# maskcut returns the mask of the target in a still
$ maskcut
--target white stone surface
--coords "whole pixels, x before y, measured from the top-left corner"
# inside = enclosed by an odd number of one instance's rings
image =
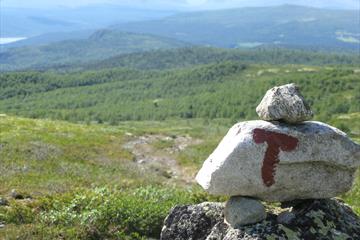
[[[309,120],[313,117],[313,113],[301,94],[298,88],[295,84],[287,84],[279,87],[275,87],[267,91],[264,97],[261,102],[256,109],[260,119],[269,121],[278,120],[282,120],[289,123],[297,123]]]
[[[260,201],[254,199],[243,197],[238,196],[236,197],[231,197],[227,202],[225,206],[224,212],[225,222],[229,225],[234,228],[241,226],[260,222],[266,218],[266,212],[264,207]]]
[[[196,178],[197,182],[209,193],[217,195],[240,196],[249,196],[268,201],[288,201],[296,199],[321,198],[328,198],[336,196],[347,191],[351,188],[355,172],[360,163],[360,146],[352,141],[341,131],[326,124],[318,122],[306,122],[302,124],[292,125],[275,122],[269,122],[259,120],[238,123],[232,127],[216,149],[204,163]],[[270,184],[264,180],[263,165],[269,142],[258,143],[254,142],[254,131],[258,130],[283,134],[298,140],[296,147],[291,151],[279,149],[278,162],[274,167],[273,171],[269,170],[274,182]],[[277,142],[281,140],[275,137],[272,141]]]

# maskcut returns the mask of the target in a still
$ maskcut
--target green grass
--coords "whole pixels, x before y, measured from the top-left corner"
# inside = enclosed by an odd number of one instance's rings
[[[0,208],[0,221],[5,221],[9,226],[11,230],[6,230],[9,237],[17,233],[20,239],[131,239],[142,239],[146,236],[155,238],[159,237],[163,221],[169,210],[176,204],[196,203],[196,196],[189,191],[170,188],[148,186],[129,189],[104,187],[100,188],[79,190],[65,194],[60,194],[43,197],[28,203],[11,202],[10,208]],[[22,226],[21,232],[16,230],[14,226]]]
[[[72,188],[93,185],[101,185],[107,183],[127,184],[135,180],[140,183],[146,180],[131,170],[132,154],[121,147],[124,140],[124,132],[120,129],[95,125],[88,126],[43,120],[33,120],[10,117],[0,117],[1,134],[1,148],[0,155],[2,160],[0,171],[0,195],[8,192],[13,188],[23,191],[46,193],[68,191]]]
[[[232,124],[232,120],[222,119],[207,120],[199,119],[185,120],[173,119],[162,121],[121,122],[118,126],[91,124],[75,124],[61,121],[39,120],[0,115],[0,197],[9,199],[9,207],[0,207],[0,222],[5,222],[6,227],[0,230],[0,236],[6,239],[142,239],[150,237],[158,237],[165,217],[170,209],[177,204],[196,203],[209,200],[215,201],[224,199],[212,198],[194,184],[186,186],[169,181],[153,172],[141,173],[132,160],[134,156],[121,146],[132,136],[155,135],[169,136],[168,141],[160,140],[153,143],[155,149],[164,149],[172,147],[177,136],[189,136],[199,141],[176,154],[181,166],[194,173],[199,169],[202,163],[213,150]],[[359,142],[360,136],[357,131],[359,113],[346,115],[337,115],[332,118],[331,123],[347,126],[352,138]],[[358,174],[353,190],[341,197],[360,214],[360,178]],[[12,200],[9,196],[11,189],[16,189],[19,193],[32,196],[31,200]]]

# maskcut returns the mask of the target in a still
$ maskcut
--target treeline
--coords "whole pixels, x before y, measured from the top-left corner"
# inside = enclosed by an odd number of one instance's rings
[[[286,64],[323,65],[351,65],[353,66],[360,65],[360,56],[356,54],[344,53],[327,53],[319,51],[314,51],[291,49],[269,47],[265,48],[247,49],[226,49],[206,47],[191,47],[175,49],[150,51],[146,52],[121,55],[104,60],[80,65],[69,64],[55,65],[50,68],[64,71],[75,70],[95,70],[120,67],[131,68],[145,70],[160,70],[178,68],[185,68],[197,65],[220,63],[226,61],[231,61],[246,64]],[[37,68],[40,70],[46,70],[46,68]]]
[[[114,124],[120,121],[131,120],[163,120],[169,118],[204,118],[257,119],[255,108],[268,88],[276,85],[294,82],[298,84],[303,90],[304,95],[309,99],[318,119],[323,120],[328,120],[335,114],[360,112],[360,75],[353,69],[346,67],[323,67],[243,65],[237,62],[224,62],[217,64],[213,64],[188,68],[162,71],[142,71],[119,68],[97,71],[90,71],[62,74],[51,72],[30,72],[2,74],[0,80],[0,112],[38,118],[51,118],[72,121],[87,121],[108,122]]]
[[[161,70],[179,68],[186,68],[198,65],[220,63],[226,61],[230,61],[245,64],[294,64],[315,65],[319,66],[328,65],[345,65],[356,66],[360,65],[360,57],[358,54],[344,53],[327,53],[320,51],[315,51],[291,49],[268,47],[252,49],[226,49],[206,47],[190,47],[186,48],[167,49],[150,51],[118,55],[101,61],[93,61],[85,63],[81,61],[77,63],[71,62],[59,62],[55,64],[48,60],[46,64],[32,64],[32,66],[26,68],[31,70],[43,71],[54,70],[58,72],[67,72],[82,71],[97,70],[113,68],[129,68],[143,70]]]

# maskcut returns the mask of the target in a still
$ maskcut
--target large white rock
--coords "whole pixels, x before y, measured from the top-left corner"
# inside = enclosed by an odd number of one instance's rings
[[[276,122],[269,122],[259,120],[238,123],[232,127],[216,149],[204,163],[196,178],[198,183],[211,194],[234,196],[249,196],[268,201],[288,201],[296,199],[321,198],[328,198],[336,196],[347,191],[351,188],[355,172],[360,163],[360,146],[349,139],[342,131],[320,122],[305,122],[301,124],[293,125]]]
[[[313,116],[313,113],[301,94],[298,87],[294,84],[289,84],[281,86],[272,88],[266,92],[265,96],[257,107],[256,110],[260,118],[260,119],[269,121],[278,120],[282,120],[289,123],[298,123],[306,120],[310,120]]]

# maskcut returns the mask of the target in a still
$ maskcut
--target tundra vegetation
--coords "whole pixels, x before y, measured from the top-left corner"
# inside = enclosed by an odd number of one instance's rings
[[[335,126],[346,132],[355,141],[360,142],[360,71],[354,62],[359,60],[353,57],[328,55],[332,62],[307,65],[305,60],[299,64],[282,64],[266,62],[256,64],[238,59],[205,62],[194,60],[187,65],[176,65],[176,60],[169,66],[152,67],[153,61],[148,60],[148,70],[139,70],[144,66],[123,66],[121,62],[102,62],[97,69],[84,65],[77,69],[12,72],[1,73],[0,79],[0,127],[0,222],[6,227],[0,228],[0,236],[10,239],[136,239],[158,238],[164,218],[173,205],[223,199],[205,194],[193,181],[194,175],[234,122],[258,118],[255,109],[267,89],[273,86],[293,82],[299,85],[315,113],[315,118]],[[340,197],[360,214],[360,178],[358,174],[353,190]],[[151,53],[140,53],[152,60]],[[174,50],[174,54],[184,50]],[[127,55],[131,59],[137,56]]]

